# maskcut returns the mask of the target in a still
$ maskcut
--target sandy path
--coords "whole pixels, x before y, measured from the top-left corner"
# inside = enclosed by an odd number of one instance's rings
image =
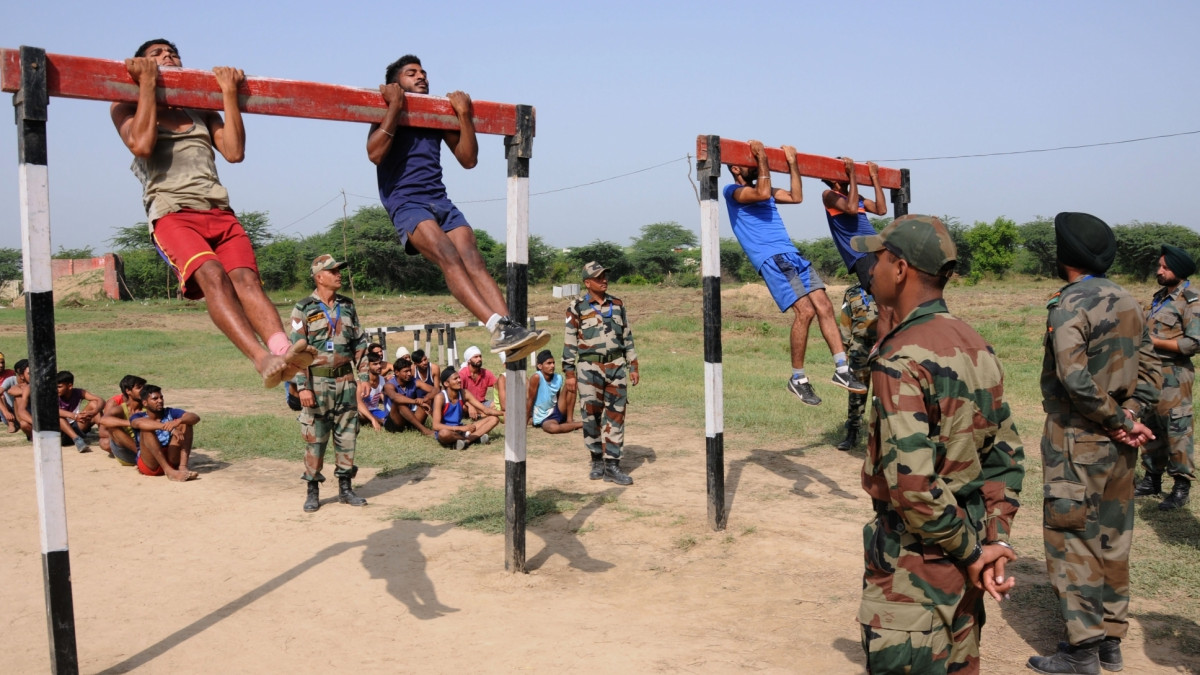
[[[587,458],[576,436],[529,460],[529,492],[549,487],[586,496],[578,513],[552,516],[530,527],[527,548],[529,575],[503,572],[503,538],[430,522],[391,520],[394,510],[440,503],[474,477],[444,466],[380,480],[365,471],[357,478],[371,505],[360,510],[334,503],[329,482],[318,514],[303,514],[299,463],[259,460],[227,465],[203,450],[195,463],[203,478],[186,486],[140,476],[98,453],[65,455],[73,583],[81,670],[88,673],[329,672],[733,672],[860,673],[862,669],[855,614],[860,583],[861,526],[870,511],[856,476],[862,460],[822,446],[800,449],[726,448],[731,515],[726,532],[712,533],[706,526],[702,432],[640,425],[633,420],[625,464],[637,482],[628,489],[586,479]],[[0,527],[0,625],[6,672],[35,673],[49,669],[35,499],[28,445],[0,446],[5,465],[18,468]],[[993,610],[984,637],[985,672],[1021,672],[1029,654],[1051,648],[1056,637],[1028,627],[1046,622]],[[1159,649],[1145,654],[1136,622],[1126,648],[1127,673],[1183,672],[1198,665]],[[501,486],[503,471],[499,447],[474,450]],[[1037,580],[1040,563],[1029,562],[1030,583]]]

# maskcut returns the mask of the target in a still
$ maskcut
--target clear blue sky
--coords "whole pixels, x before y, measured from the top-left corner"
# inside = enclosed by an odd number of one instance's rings
[[[530,230],[555,246],[582,245],[598,238],[626,245],[644,224],[674,220],[698,232],[699,216],[686,159],[699,133],[793,145],[803,152],[879,160],[1022,150],[1117,140],[1200,129],[1194,29],[1200,22],[1200,4],[1193,2],[816,3],[800,2],[493,2],[422,3],[346,2],[149,4],[46,1],[8,10],[0,30],[0,47],[37,46],[52,52],[123,60],[144,39],[164,36],[179,44],[185,67],[238,66],[251,75],[377,87],[387,63],[409,51],[423,58],[435,95],[462,88],[476,99],[535,105],[539,121],[530,173],[533,194],[677,161],[632,177],[531,198]],[[1190,201],[1200,134],[1110,147],[988,158],[887,163],[912,169],[912,212],[954,215],[967,223],[1004,215],[1020,222],[1064,210],[1086,210],[1116,224],[1136,219],[1197,226]],[[364,153],[366,125],[247,115],[247,158],[241,165],[217,164],[235,209],[268,211],[274,229],[297,236],[321,231],[342,215],[341,189],[348,194],[349,210],[378,203],[373,167]],[[106,103],[52,98],[49,126],[51,210],[54,248],[90,245],[103,252],[114,228],[144,220],[139,184],[128,169],[132,157],[112,129]],[[505,202],[469,203],[506,195],[502,138],[481,135],[480,163],[465,172],[445,152],[447,188],[474,226],[504,239]],[[0,231],[0,247],[20,247],[15,126],[5,114],[0,129]],[[805,180],[806,202],[782,211],[794,239],[827,236],[817,180]]]

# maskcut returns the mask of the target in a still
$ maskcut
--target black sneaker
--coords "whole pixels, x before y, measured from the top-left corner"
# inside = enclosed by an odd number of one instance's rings
[[[849,391],[852,393],[861,394],[867,393],[868,387],[856,379],[851,371],[844,372],[835,372],[832,378],[832,383]]]
[[[506,360],[514,360],[522,358],[536,348],[532,346],[539,338],[539,334],[528,330],[508,318],[502,318],[498,323],[496,332],[491,342],[490,351],[494,353],[506,352]],[[528,351],[523,350],[528,347]]]
[[[804,403],[808,405],[815,406],[821,404],[821,399],[816,394],[810,382],[808,381],[801,382],[797,379],[793,378],[788,381],[787,390],[794,394]]]
[[[521,359],[533,354],[544,347],[550,342],[551,336],[547,330],[540,330],[529,331],[535,338],[532,342],[507,352],[502,352],[500,355],[501,362],[504,363]]]

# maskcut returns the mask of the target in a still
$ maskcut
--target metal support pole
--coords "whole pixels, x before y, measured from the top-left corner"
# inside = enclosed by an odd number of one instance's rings
[[[895,219],[909,214],[908,206],[911,200],[910,185],[910,173],[908,169],[900,169],[901,175],[901,188],[890,190],[893,204],[893,211]]]
[[[525,105],[517,105],[517,133],[505,137],[506,158],[508,162],[507,227],[507,303],[510,317],[515,321],[527,318],[528,217],[529,195],[529,161],[531,157],[534,128],[533,107]],[[512,573],[526,572],[526,421],[523,414],[509,413],[505,418],[505,566]],[[526,407],[526,359],[505,362],[507,408],[511,411],[524,411]]]
[[[51,240],[48,191],[47,115],[48,111],[47,66],[45,50],[23,46],[20,51],[21,71],[21,88],[14,96],[18,141],[21,224],[31,402],[30,409],[33,421],[33,443],[51,668],[52,673],[73,674],[78,672],[78,666],[67,531],[65,496],[56,386],[56,348],[51,263]]]
[[[718,208],[719,178],[721,169],[720,138],[714,135],[707,137],[708,158],[697,162],[697,178],[700,185],[700,202],[703,290],[703,314],[705,371],[707,512],[710,528],[721,531],[726,526],[723,443],[723,382],[722,367],[719,216]]]

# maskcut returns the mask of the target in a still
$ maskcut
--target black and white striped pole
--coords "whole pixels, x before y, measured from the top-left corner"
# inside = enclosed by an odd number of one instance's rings
[[[908,206],[911,200],[910,185],[910,173],[908,169],[900,169],[901,179],[901,184],[900,188],[891,190],[894,218],[899,218],[908,214]]]
[[[52,284],[46,125],[49,99],[45,50],[21,46],[21,87],[14,97],[18,130],[18,149],[24,285],[26,305],[27,343],[31,389],[30,410],[33,422],[33,444],[51,665],[51,672],[64,675],[78,673],[78,667],[68,546],[61,442],[56,389],[56,354]]]
[[[527,315],[529,170],[534,130],[534,110],[532,106],[517,105],[517,133],[505,137],[506,155],[508,162],[507,223],[506,233],[507,297],[509,316],[516,320],[524,320]],[[526,572],[526,418],[526,358],[505,363],[507,412],[505,419],[505,568],[513,573]]]
[[[718,196],[721,165],[719,136],[707,136],[707,158],[697,161],[697,177],[699,184],[700,202],[703,287],[704,356],[707,499],[708,523],[713,530],[723,530],[726,524],[723,443],[723,386],[721,328],[719,209]]]

